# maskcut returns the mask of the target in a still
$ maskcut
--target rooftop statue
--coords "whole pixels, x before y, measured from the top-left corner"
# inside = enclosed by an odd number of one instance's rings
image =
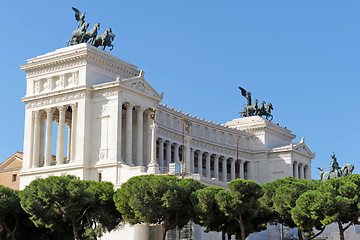
[[[354,169],[354,166],[351,164],[347,164],[342,168],[340,168],[334,153],[331,156],[332,160],[330,164],[330,171],[328,171],[324,172],[322,168],[317,168],[320,170],[319,177],[320,175],[320,180],[325,181],[329,179],[335,178],[344,177],[351,174]]]
[[[258,107],[258,101],[256,98],[254,104],[252,104],[251,97],[251,92],[247,91],[244,88],[240,87],[239,88],[241,91],[242,96],[244,96],[247,100],[247,105],[244,105],[244,109],[243,111],[238,113],[242,116],[240,117],[260,116],[265,116],[265,118],[271,121],[273,118],[272,113],[271,115],[271,110],[273,110],[273,107],[271,103],[267,104],[265,108],[265,106],[266,102],[264,101],[261,102],[260,107]]]
[[[111,47],[110,52],[113,48],[112,41],[114,40],[115,36],[112,32],[111,28],[106,29],[104,33],[102,35],[98,36],[97,37],[98,31],[99,29],[100,31],[100,23],[96,23],[91,30],[87,31],[88,26],[89,28],[89,23],[85,22],[85,13],[81,13],[77,8],[72,7],[75,13],[75,17],[76,21],[80,23],[77,30],[73,31],[71,39],[66,42],[67,46],[72,45],[74,45],[82,43],[87,43],[91,44],[96,47],[97,47],[101,46],[104,51],[106,47]]]

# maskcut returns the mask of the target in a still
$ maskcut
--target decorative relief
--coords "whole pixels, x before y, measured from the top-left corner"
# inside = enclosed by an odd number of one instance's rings
[[[23,69],[26,71],[30,71],[28,72],[27,73],[27,77],[33,77],[50,73],[57,71],[60,71],[76,67],[82,66],[86,64],[86,61],[84,60],[80,61],[72,62],[65,64],[59,64],[55,66],[51,67],[46,67],[39,70],[31,70]],[[45,66],[45,63],[44,64]]]
[[[44,99],[37,100],[26,102],[26,109],[38,107],[43,106],[50,104],[63,102],[71,100],[80,99],[85,97],[87,93],[83,92],[78,92],[80,93],[75,93],[67,94],[63,96],[59,97],[57,96],[51,97]]]
[[[117,95],[119,94],[119,90],[115,89],[117,90],[103,90],[95,92],[91,95],[94,97],[107,97]]]
[[[302,144],[294,148],[294,150],[299,152],[300,153],[304,154],[305,155],[312,156],[312,154],[305,145]]]

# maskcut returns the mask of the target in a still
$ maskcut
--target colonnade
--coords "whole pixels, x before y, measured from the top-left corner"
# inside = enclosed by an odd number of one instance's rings
[[[303,179],[308,179],[310,177],[309,170],[309,166],[302,163],[299,163],[295,161],[293,163],[293,176],[294,178]]]
[[[150,126],[153,120],[149,118],[151,113],[147,108],[137,105],[131,102],[124,102],[122,109],[125,111],[122,114],[122,123],[123,129],[122,131],[124,135],[123,138],[123,153],[122,157],[127,165],[132,166],[145,166],[150,163],[151,149],[151,131]]]
[[[250,162],[242,160],[236,160],[236,158],[230,156],[226,156],[208,151],[194,148],[190,148],[190,171],[193,173],[197,173],[205,177],[210,178],[214,178],[218,180],[226,182],[234,180],[237,178],[248,179],[251,174]],[[178,163],[183,160],[183,149],[182,144],[161,138],[157,138],[157,158],[160,169],[161,169],[163,173],[165,168],[171,163]]]
[[[62,164],[74,160],[76,147],[75,146],[75,135],[77,111],[77,104],[71,104],[69,105],[64,105],[37,110],[33,111],[32,137],[31,150],[30,159],[31,157],[30,167],[35,167],[48,166],[56,164]],[[52,153],[53,133],[53,120],[57,123],[56,155],[55,162]],[[65,124],[68,128],[67,140],[65,138]],[[67,154],[65,158],[65,139],[67,142]]]

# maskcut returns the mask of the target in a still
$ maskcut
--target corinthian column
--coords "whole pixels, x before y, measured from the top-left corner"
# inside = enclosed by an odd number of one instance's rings
[[[240,173],[240,178],[243,179],[244,179],[244,162],[242,159],[239,163],[240,165],[240,171],[239,169]]]
[[[173,144],[174,148],[174,163],[178,163],[179,161],[179,145],[176,143]]]
[[[231,159],[231,180],[235,180],[236,176],[236,168],[235,170],[236,164],[235,165],[236,160],[235,159]]]
[[[225,157],[223,157],[222,164],[222,170],[223,178],[223,182],[227,182],[227,158]]]
[[[158,163],[157,165],[156,158],[156,130],[157,126],[154,121],[154,123],[151,126],[151,160],[149,166],[148,165],[148,170],[150,174],[158,174],[160,173]]]
[[[185,138],[186,144],[185,151],[186,149],[185,154],[185,159],[186,173],[191,173],[191,169],[193,162],[191,160],[191,148],[190,150],[191,138],[192,140],[191,136],[187,135]]]
[[[77,112],[77,107],[76,103],[72,104],[71,105],[72,112],[71,129],[71,135],[70,158],[70,162],[72,163],[75,161],[76,157],[76,130]]]
[[[60,106],[58,107],[59,113],[59,123],[57,137],[56,157],[56,160],[57,164],[61,164],[64,163],[64,147],[65,129],[65,113],[66,109],[65,106]]]
[[[202,174],[202,159],[203,151],[199,150],[198,153],[198,172],[201,176]]]
[[[33,150],[33,162],[32,167],[37,167],[39,166],[40,154],[40,130],[41,124],[40,119],[41,121],[41,116],[39,111],[35,111],[34,114],[35,121],[34,126],[34,131]]]
[[[52,132],[53,118],[53,114],[54,110],[50,108],[46,108],[48,109],[45,109],[46,113],[46,131],[45,150],[45,161],[44,166],[50,166],[52,157]]]
[[[211,154],[207,152],[205,153],[206,159],[206,177],[209,178],[211,177],[211,164],[210,160]]]
[[[133,166],[132,157],[132,112],[133,104],[128,102],[125,104],[126,108],[126,162],[129,166]]]
[[[168,166],[171,162],[171,148],[172,142],[170,142],[169,139],[166,143],[166,158],[167,164]]]
[[[159,153],[159,157],[158,155],[159,161],[159,165],[161,169],[162,173],[163,172],[164,166],[164,139],[160,138],[158,139]]]
[[[215,155],[214,158],[214,178],[218,180],[219,180],[219,155]]]
[[[143,116],[144,108],[140,106],[139,106],[135,109],[137,109],[137,144],[136,155],[137,153],[136,160],[136,165],[139,166],[143,166]]]

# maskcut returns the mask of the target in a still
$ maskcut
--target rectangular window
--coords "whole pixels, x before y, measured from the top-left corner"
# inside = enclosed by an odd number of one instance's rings
[[[102,180],[102,173],[99,173],[98,176],[98,181],[101,182]]]
[[[12,177],[12,181],[15,182],[17,181],[17,174],[13,174]]]

